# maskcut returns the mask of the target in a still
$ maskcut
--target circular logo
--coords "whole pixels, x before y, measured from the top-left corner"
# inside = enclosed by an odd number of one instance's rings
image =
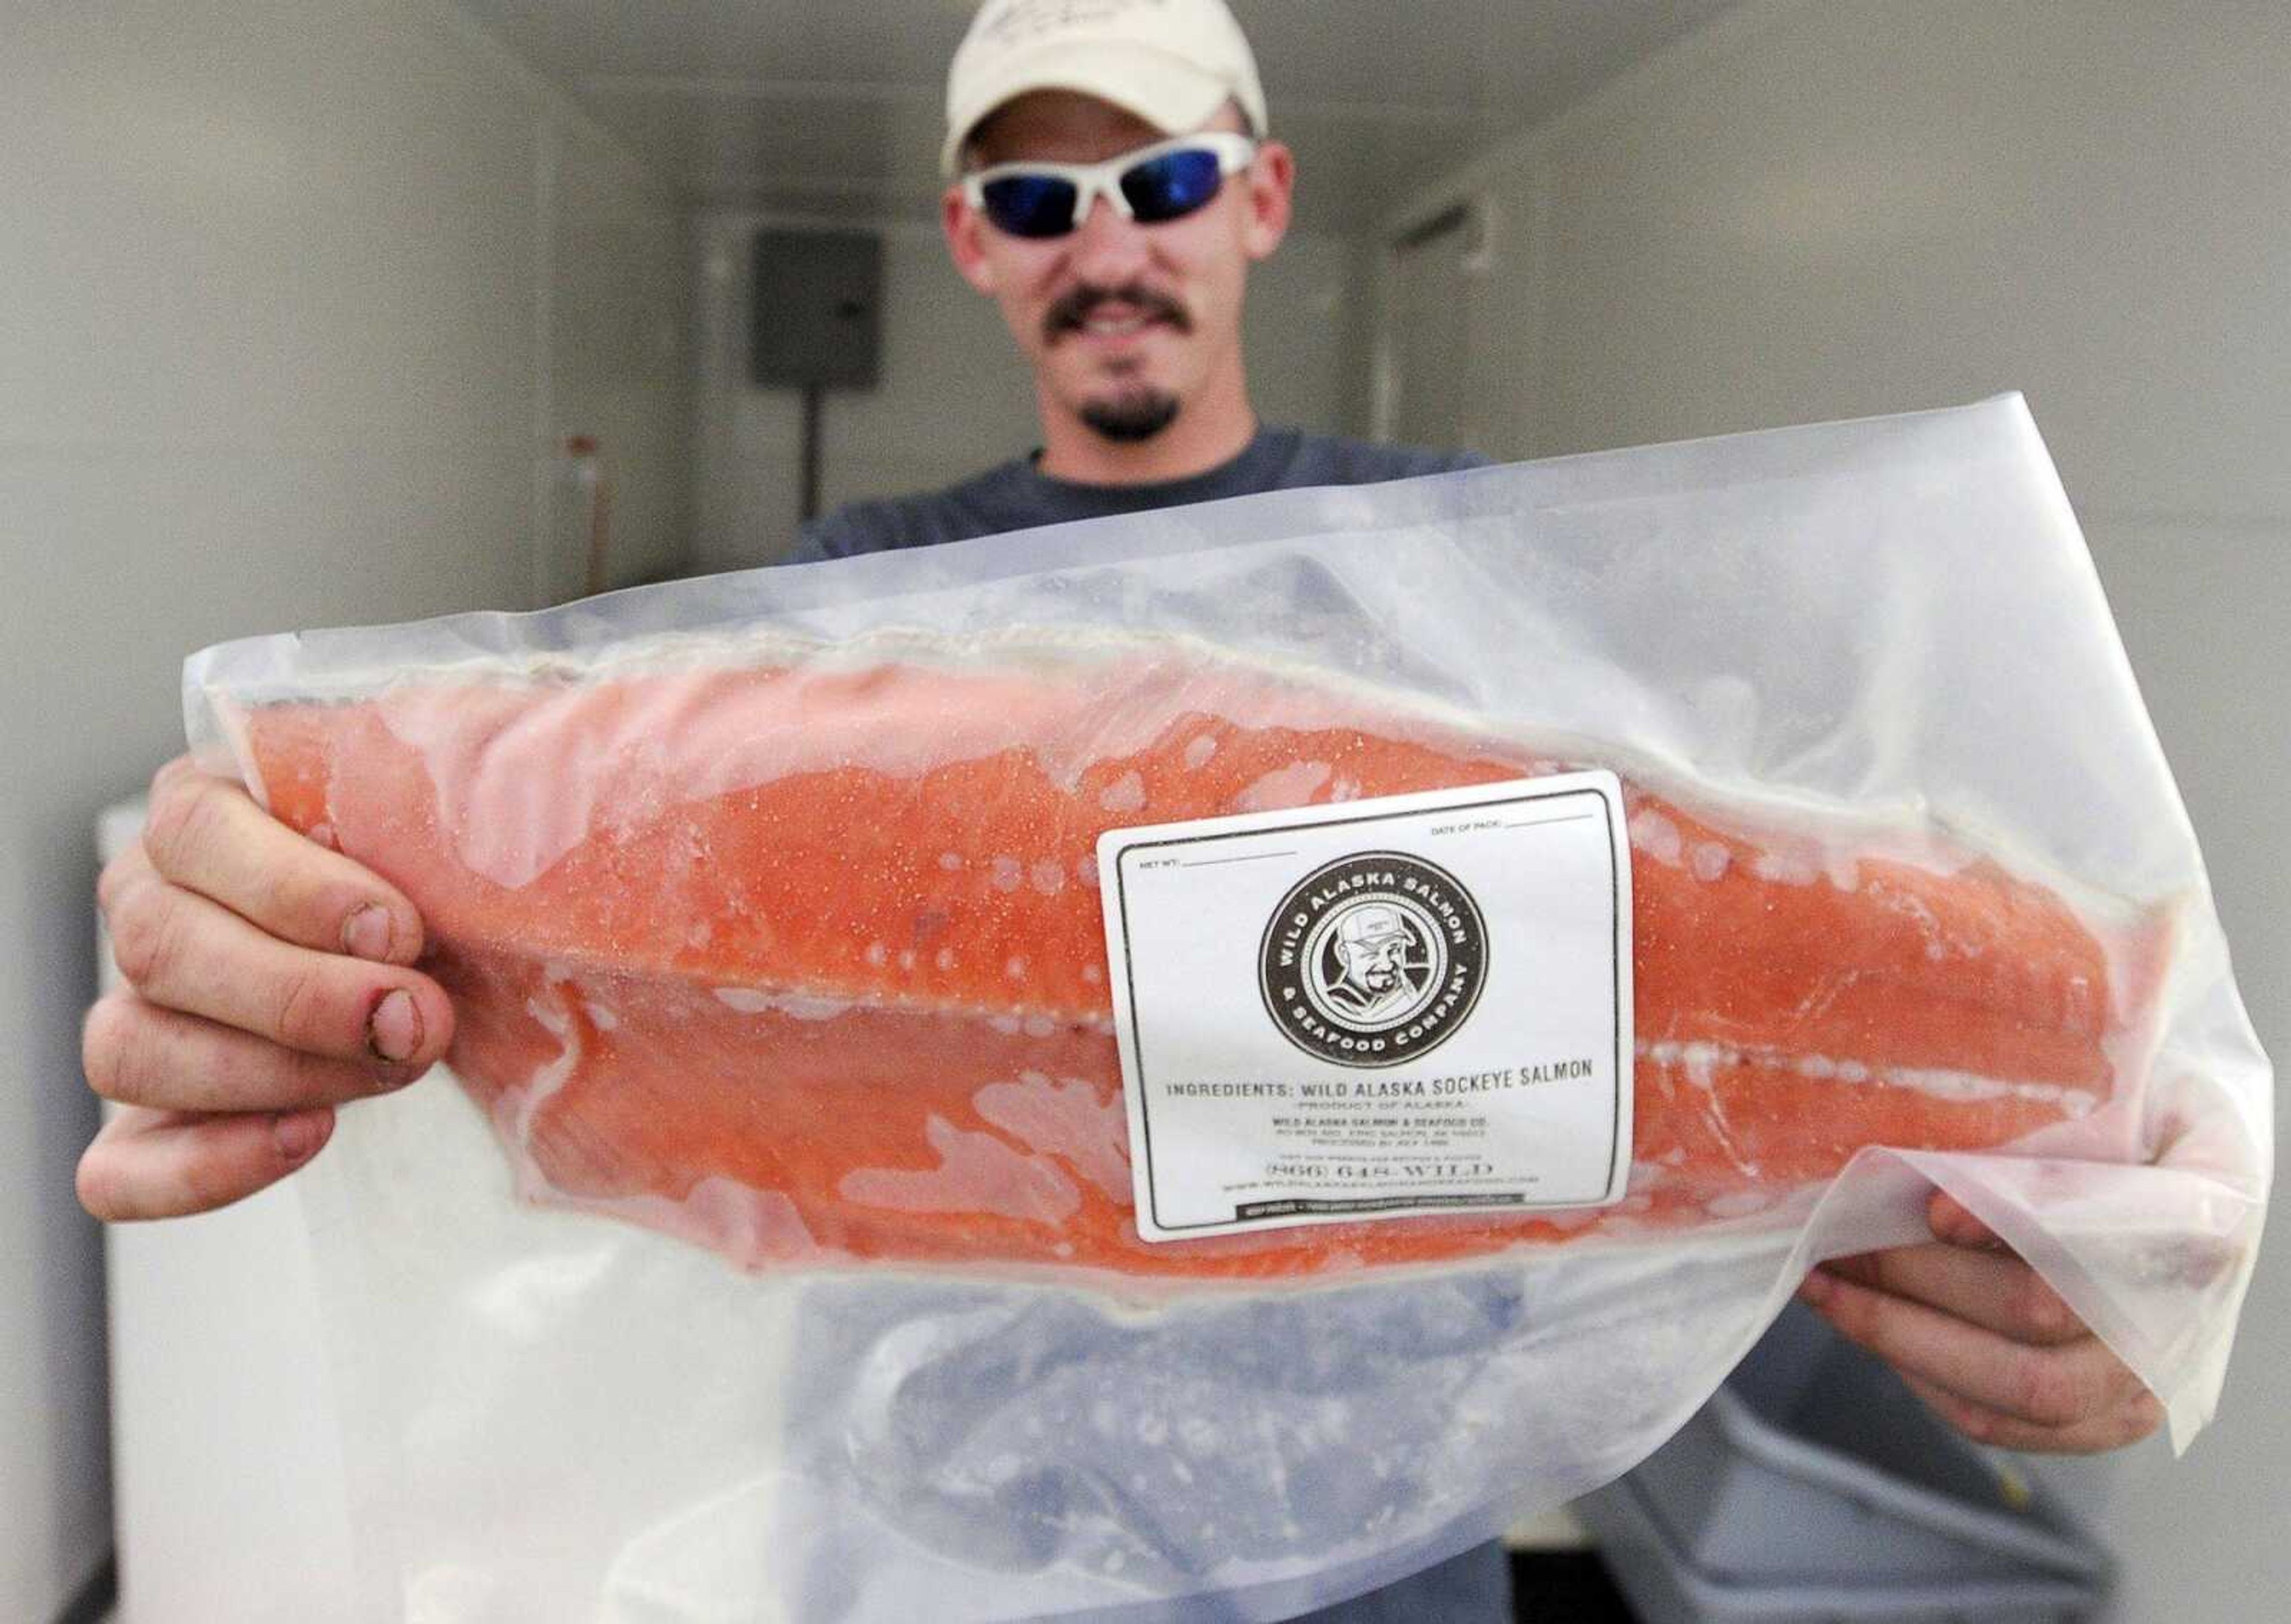
[[[1477,904],[1453,876],[1433,864],[1396,853],[1366,851],[1323,865],[1290,889],[1266,928],[1259,955],[1261,995],[1274,1023],[1291,1043],[1314,1057],[1351,1066],[1379,1067],[1403,1064],[1434,1049],[1462,1024],[1477,1001],[1487,970],[1487,935]]]

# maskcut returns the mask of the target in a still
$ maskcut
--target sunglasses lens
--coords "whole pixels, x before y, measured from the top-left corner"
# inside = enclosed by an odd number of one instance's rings
[[[1137,221],[1145,224],[1176,219],[1201,208],[1217,196],[1222,179],[1218,155],[1203,149],[1189,149],[1166,153],[1135,166],[1121,174],[1120,185]]]
[[[1071,181],[1046,176],[1016,175],[988,181],[981,189],[985,213],[998,229],[1011,235],[1025,237],[1049,237],[1064,234],[1072,227],[1076,189]]]

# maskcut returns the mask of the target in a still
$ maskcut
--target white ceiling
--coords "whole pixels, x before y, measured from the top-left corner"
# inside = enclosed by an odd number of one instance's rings
[[[935,200],[945,68],[974,8],[974,0],[461,0],[463,6],[526,61],[571,93],[695,205],[751,205],[835,216],[928,218]],[[1550,115],[1647,53],[1726,9],[1733,0],[1233,0],[1257,53],[1274,130],[1298,151],[1300,228],[1352,230],[1377,220],[1432,175],[1454,166],[1492,139]]]

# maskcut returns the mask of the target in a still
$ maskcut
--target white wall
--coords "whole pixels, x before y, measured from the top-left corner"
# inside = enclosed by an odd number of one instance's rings
[[[536,131],[542,142],[541,214],[550,260],[540,315],[545,356],[532,399],[536,440],[545,450],[573,432],[595,438],[609,487],[609,545],[603,585],[610,589],[682,573],[688,565],[691,462],[685,220],[660,184],[611,137],[545,95],[535,103]],[[586,529],[552,508],[543,519],[535,601],[559,601],[583,591]]]
[[[541,454],[557,429],[606,424],[627,446],[631,573],[677,561],[680,358],[638,333],[603,363],[564,364],[599,326],[629,333],[631,310],[673,312],[682,279],[675,215],[630,161],[439,0],[303,5],[279,0],[18,0],[0,34],[0,1615],[42,1620],[87,1575],[109,1542],[98,1235],[72,1197],[72,1166],[95,1121],[77,1069],[77,1023],[92,990],[92,816],[181,746],[177,673],[183,655],[213,639],[285,627],[528,605],[536,576]]]
[[[2291,563],[2291,11],[2278,0],[1782,0],[1748,5],[1426,194],[1393,228],[1471,191],[1494,202],[1498,255],[1471,301],[1477,358],[1465,387],[1480,444],[1498,454],[1532,455],[1961,402],[2012,387],[2027,392],[2087,532],[2139,678],[2200,833],[2253,1019],[2278,1060],[2291,1051],[2291,887],[2275,828],[2291,790],[2283,715]],[[2273,1617],[2291,1591],[2291,1246],[2263,1255],[2218,1423],[2180,1463],[2158,1445],[2051,1475],[2093,1510],[2126,1563],[2124,1617],[2139,1620]]]
[[[903,221],[872,226],[885,239],[884,345],[877,388],[828,393],[822,445],[822,511],[852,500],[938,488],[1035,447],[1041,441],[1029,374],[994,305],[961,281],[935,225]],[[749,382],[753,236],[766,224],[790,224],[752,211],[717,210],[697,218],[695,249],[695,567],[719,571],[774,561],[792,546],[800,505],[800,393],[792,389],[759,389]],[[1251,275],[1245,335],[1253,401],[1265,422],[1353,433],[1362,420],[1363,287],[1358,246],[1338,237],[1295,233]]]

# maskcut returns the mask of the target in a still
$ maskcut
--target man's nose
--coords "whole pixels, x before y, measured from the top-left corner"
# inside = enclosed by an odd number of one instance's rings
[[[1123,214],[1106,196],[1094,196],[1090,206],[1073,237],[1073,268],[1079,279],[1102,286],[1119,285],[1132,279],[1150,256],[1145,229]]]

